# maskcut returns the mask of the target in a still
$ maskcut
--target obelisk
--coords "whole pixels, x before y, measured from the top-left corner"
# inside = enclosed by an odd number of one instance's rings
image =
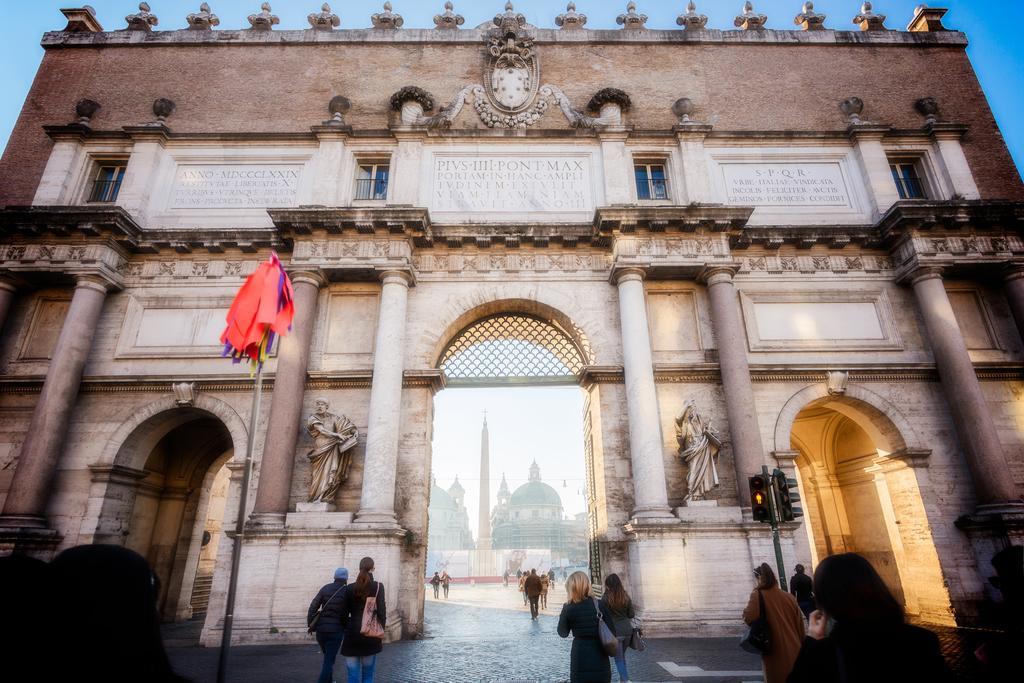
[[[477,549],[486,551],[491,549],[491,540],[490,517],[491,508],[490,504],[489,453],[489,437],[485,410],[481,438],[480,475],[479,481],[480,485],[479,504],[479,519]]]

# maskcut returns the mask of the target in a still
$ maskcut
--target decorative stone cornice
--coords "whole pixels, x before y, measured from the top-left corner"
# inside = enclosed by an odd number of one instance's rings
[[[704,235],[682,236],[619,235],[614,238],[613,247],[612,276],[614,281],[617,272],[623,269],[636,268],[643,269],[651,278],[677,278],[684,279],[697,277],[711,265],[734,266],[724,235]]]
[[[884,239],[914,231],[935,231],[958,232],[966,230],[999,230],[1019,233],[1024,232],[1024,202],[1017,202],[997,200],[955,200],[943,201],[912,200],[896,202],[879,220],[875,227]]]
[[[662,233],[667,232],[693,232],[700,230],[711,232],[724,232],[743,229],[755,209],[748,207],[735,207],[718,204],[692,204],[687,206],[601,207],[595,210],[594,225],[595,233],[603,235],[631,234],[642,232]]]
[[[129,248],[138,243],[143,231],[126,210],[116,206],[63,206],[9,206],[0,210],[0,234],[8,239],[15,235],[35,239],[45,236],[55,238],[69,238],[73,236],[89,238],[103,237]]]
[[[429,212],[426,208],[402,207],[362,207],[328,208],[313,207],[309,208],[294,208],[268,209],[268,213],[281,237],[286,240],[292,240],[300,236],[317,234],[390,235],[411,237],[428,244],[432,238]]]

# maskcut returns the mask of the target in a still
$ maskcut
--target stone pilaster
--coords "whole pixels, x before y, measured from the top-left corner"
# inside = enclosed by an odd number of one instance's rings
[[[746,478],[759,472],[766,461],[756,410],[747,354],[746,335],[733,278],[736,271],[735,267],[711,267],[701,276],[707,286],[712,317],[712,324],[717,346],[737,483],[738,497],[741,507],[748,507]]]
[[[855,155],[863,177],[866,179],[874,211],[876,217],[883,215],[895,202],[899,201],[899,195],[890,170],[888,158],[881,140],[889,130],[889,126],[882,126],[863,123],[857,123],[848,127],[848,134],[854,146]]]
[[[311,341],[315,324],[320,287],[327,283],[319,273],[312,271],[292,274],[295,312],[291,333],[281,339],[264,447],[259,473],[259,480],[252,522],[264,524],[283,524],[288,505],[308,366]]]
[[[679,204],[709,203],[713,201],[705,147],[705,138],[712,130],[712,126],[694,122],[678,124],[674,129],[679,143],[683,190],[684,194]]]
[[[653,368],[653,363],[644,287],[644,271],[637,268],[626,268],[615,274],[615,282],[618,288],[629,439],[634,487],[633,519],[654,521],[665,520],[674,521],[668,502],[661,425]]]
[[[347,148],[347,140],[352,131],[349,127],[342,125],[325,125],[312,127],[319,143],[315,157],[315,169],[312,186],[311,204],[329,207],[343,206],[351,202],[353,165],[351,155]]]
[[[61,456],[83,372],[92,344],[109,285],[107,281],[91,276],[80,276],[77,282],[72,300],[52,355],[52,359],[21,450],[11,486],[0,520],[0,527],[22,527],[42,529],[46,527],[45,513],[53,478]]]
[[[413,283],[411,275],[404,271],[391,270],[382,273],[382,287],[374,356],[373,375],[368,416],[367,437],[360,508],[356,516],[356,522],[387,526],[397,525],[394,504],[400,421],[402,385],[404,366],[406,315],[409,286]]]
[[[932,137],[933,145],[943,178],[952,195],[957,195],[960,199],[973,200],[980,199],[981,196],[961,144],[961,138],[967,130],[966,126],[956,124],[935,122],[926,126],[926,130]]]
[[[66,126],[47,127],[47,133],[54,143],[38,185],[32,202],[34,206],[58,205],[75,203],[72,194],[75,190],[73,179],[84,161],[86,153],[82,143],[86,135],[90,132],[87,126],[78,123]]]
[[[159,167],[164,155],[164,146],[170,132],[163,124],[127,127],[125,129],[132,137],[133,145],[116,201],[117,205],[127,210],[139,225],[145,226],[148,215],[148,206],[153,189],[154,175]]]
[[[426,133],[422,131],[401,131],[397,130],[393,132],[398,142],[397,149],[393,157],[393,169],[391,179],[392,184],[389,203],[393,205],[418,205],[419,189],[422,175],[421,170],[421,163],[423,152],[423,141]]]
[[[598,136],[600,141],[604,183],[605,204],[610,205],[634,203],[634,199],[632,190],[633,172],[630,155],[627,151],[625,143],[629,132],[619,127],[613,128],[609,127],[599,131]]]
[[[1009,304],[1021,338],[1024,343],[1024,264],[1015,264],[1008,268],[1004,279],[1005,287],[1005,294]]]
[[[920,268],[911,275],[911,282],[924,322],[939,374],[967,461],[972,474],[978,501],[984,506],[1014,501],[1017,496],[1012,478],[1008,476],[1008,466],[992,415],[983,393],[942,280],[941,268]]]

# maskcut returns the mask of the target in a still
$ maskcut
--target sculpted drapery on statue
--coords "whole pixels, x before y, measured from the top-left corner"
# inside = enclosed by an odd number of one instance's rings
[[[692,401],[688,401],[679,417],[675,420],[677,441],[679,445],[680,455],[689,467],[687,476],[688,490],[685,500],[702,500],[706,494],[719,485],[716,463],[721,444],[718,434],[709,421],[700,415]]]
[[[316,412],[307,419],[307,429],[314,442],[314,447],[307,454],[312,466],[312,474],[308,502],[332,502],[340,486],[347,478],[351,463],[351,450],[358,442],[358,429],[347,417],[333,414],[328,411],[329,403],[319,399],[316,403]]]

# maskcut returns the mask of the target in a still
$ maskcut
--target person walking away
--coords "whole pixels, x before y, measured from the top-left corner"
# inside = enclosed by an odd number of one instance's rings
[[[541,583],[540,608],[546,610],[547,608],[547,601],[550,584],[550,580],[546,572],[540,575]]]
[[[604,582],[605,590],[601,600],[612,617],[613,630],[619,642],[619,649],[614,659],[620,681],[629,682],[629,677],[625,657],[627,646],[632,636],[633,622],[635,611],[630,598],[617,574],[613,573],[607,576]]]
[[[508,570],[505,570],[502,576],[503,584],[503,586],[507,588],[509,584],[509,574]]]
[[[439,588],[441,581],[439,574],[435,571],[433,576],[430,580],[430,584],[432,585],[433,589],[433,595],[435,600],[439,598]]]
[[[790,582],[790,590],[796,599],[799,607],[805,618],[809,618],[810,613],[815,609],[815,603],[813,593],[813,583],[811,577],[807,576],[805,572],[805,568],[801,563],[794,566],[795,573]]]
[[[333,683],[333,670],[337,655],[344,637],[345,622],[342,618],[342,600],[340,595],[347,584],[348,574],[347,568],[339,567],[334,571],[334,581],[321,587],[309,606],[307,613],[307,626],[310,632],[315,634],[323,655],[322,669],[316,683]]]
[[[368,597],[375,597],[376,605],[376,617],[383,629],[386,625],[385,585],[373,579],[374,561],[369,556],[360,559],[358,575],[354,583],[342,592],[343,602],[342,612],[347,621],[344,640],[342,644],[341,652],[346,658],[348,683],[373,683],[376,657],[382,650],[382,638],[364,636],[361,632],[364,610]]]
[[[910,681],[927,681],[931,683],[951,683],[953,677],[942,656],[937,635],[927,630],[906,624],[903,607],[893,596],[877,572],[865,558],[854,553],[844,553],[824,558],[816,569],[813,578],[818,609],[811,613],[808,632],[788,680],[792,683],[892,683]]]
[[[525,588],[525,581],[528,575],[524,575],[520,576],[518,580],[518,589],[522,596],[523,600],[523,604],[525,607],[528,603],[527,595]]]
[[[536,574],[536,569],[531,569],[529,574],[524,581],[524,591],[529,600],[531,615],[532,620],[538,619],[539,613],[538,603],[542,590],[542,585],[540,577]]]
[[[449,594],[449,590],[451,582],[451,577],[445,569],[440,577],[443,590],[444,598],[448,600]]]
[[[608,656],[605,653],[600,639],[598,613],[608,627],[612,628],[613,617],[607,606],[593,599],[590,587],[590,579],[585,573],[578,571],[570,575],[566,583],[567,602],[563,604],[557,628],[558,635],[565,639],[571,632],[573,636],[570,658],[570,683],[609,683],[611,679],[611,670]]]
[[[805,630],[804,619],[795,598],[780,589],[775,575],[768,563],[763,563],[753,571],[758,584],[751,594],[742,616],[745,623],[749,625],[761,616],[760,605],[760,598],[763,598],[771,645],[768,653],[762,655],[765,683],[785,683],[800,650]]]

